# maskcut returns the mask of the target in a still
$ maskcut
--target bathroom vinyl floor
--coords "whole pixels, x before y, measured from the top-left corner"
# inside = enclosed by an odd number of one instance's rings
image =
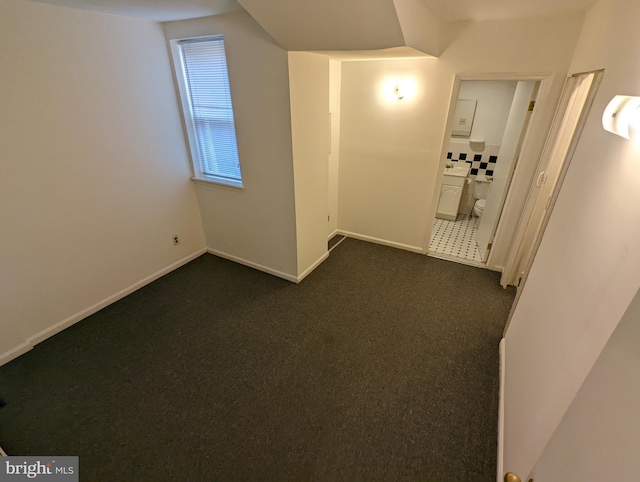
[[[455,222],[436,218],[434,224],[432,237],[429,247],[429,254],[438,257],[446,259],[458,258],[472,262],[471,264],[484,266],[476,242],[476,218],[465,215],[459,215]]]

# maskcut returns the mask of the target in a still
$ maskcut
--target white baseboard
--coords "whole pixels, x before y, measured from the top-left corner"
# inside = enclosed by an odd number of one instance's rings
[[[409,251],[421,254],[423,254],[423,248],[421,247],[408,245],[378,238],[346,231],[338,230],[338,234],[357,239],[365,241],[392,247]]]
[[[339,231],[337,229],[335,230],[331,233],[328,236],[328,240],[329,240],[335,236],[335,235],[339,234]]]
[[[340,240],[335,243],[328,251],[329,251],[329,253],[332,251],[342,243],[346,238],[347,240],[347,236],[342,236]]]
[[[502,338],[499,345],[499,358],[500,362],[499,367],[499,409],[498,426],[497,469],[497,482],[503,482],[504,466],[504,418],[505,374],[506,350],[505,346],[506,342],[505,338]]]
[[[295,283],[298,283],[298,276],[280,271],[233,255],[220,251],[211,248],[207,248],[207,252],[225,259],[262,271]]]
[[[206,249],[201,249],[190,255],[177,261],[128,287],[61,321],[34,335],[27,338],[25,342],[10,350],[0,355],[0,365],[7,363],[30,350],[37,344],[53,336],[72,325],[93,314],[163,276],[176,269],[184,265],[205,253]]]
[[[305,278],[318,266],[329,257],[329,252],[327,251],[301,274],[297,276],[297,282],[299,283]]]
[[[326,252],[302,273],[299,275],[295,275],[283,272],[254,262],[243,258],[210,248],[207,248],[207,252],[220,257],[258,270],[281,278],[295,283],[299,283],[306,277],[329,256],[329,251]]]
[[[1,354],[0,355],[0,366],[1,366],[29,351],[33,348],[32,344],[26,341],[9,350]]]

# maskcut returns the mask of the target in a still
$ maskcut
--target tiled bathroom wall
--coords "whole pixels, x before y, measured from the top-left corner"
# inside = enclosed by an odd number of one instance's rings
[[[470,176],[471,182],[465,186],[465,188],[460,205],[459,212],[465,214],[470,214],[473,208],[475,201],[473,194],[474,183],[477,176],[493,176],[496,165],[498,161],[500,146],[496,145],[485,145],[483,150],[478,149],[475,143],[471,144],[468,140],[453,140],[452,138],[447,154],[447,159],[453,163],[460,162],[465,162],[471,165]]]

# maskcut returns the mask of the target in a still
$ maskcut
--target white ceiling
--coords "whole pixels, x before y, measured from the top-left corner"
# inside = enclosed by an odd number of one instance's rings
[[[486,20],[548,16],[585,10],[594,4],[597,0],[417,0],[423,4],[440,20],[446,22],[469,20]],[[208,16],[238,10],[242,8],[235,0],[34,0],[38,2],[99,11],[114,14],[148,19],[158,21],[167,21]]]
[[[89,10],[112,14],[151,20],[159,22],[188,19],[220,14],[243,9],[235,0],[33,0],[39,3],[44,3]]]
[[[440,21],[451,22],[471,20],[478,21],[552,16],[583,11],[591,7],[598,0],[418,0],[432,12]]]
[[[334,59],[344,61],[355,61],[378,60],[392,59],[399,60],[403,59],[406,60],[417,59],[436,58],[432,56],[419,51],[407,46],[384,49],[360,51],[355,50],[339,51],[317,51],[316,53],[330,56]]]

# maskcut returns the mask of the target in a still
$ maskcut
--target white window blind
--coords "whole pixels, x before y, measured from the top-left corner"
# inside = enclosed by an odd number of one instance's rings
[[[206,37],[208,38],[187,39],[178,41],[181,63],[184,76],[185,90],[188,97],[189,109],[193,129],[189,131],[192,148],[192,155],[198,158],[193,166],[201,172],[196,172],[196,177],[212,178],[216,181],[241,187],[242,182],[237,145],[232,104],[224,45],[222,37]]]

